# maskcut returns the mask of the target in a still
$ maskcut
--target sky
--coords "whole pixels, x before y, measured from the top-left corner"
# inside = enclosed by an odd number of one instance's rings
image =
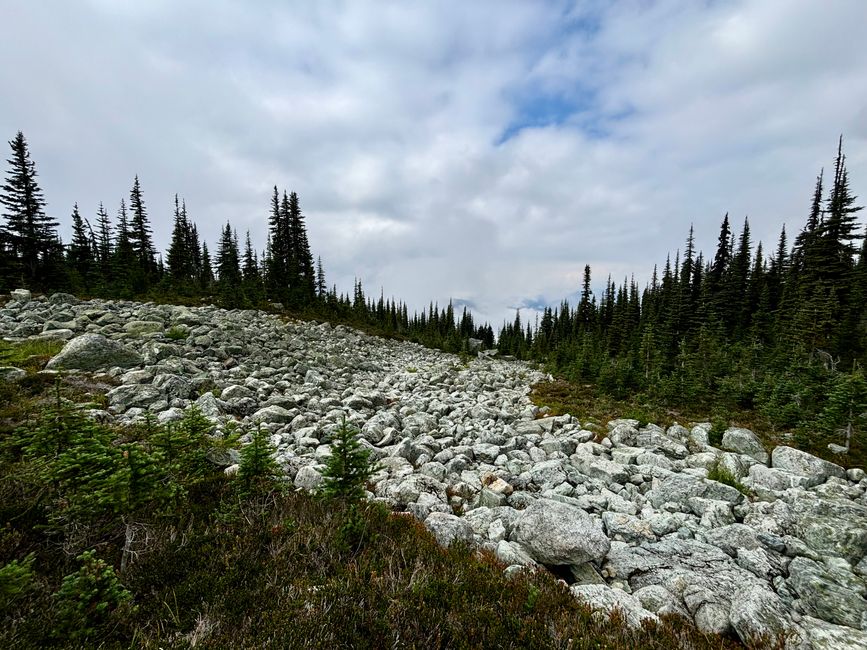
[[[174,194],[179,194],[212,250],[226,220],[264,249],[271,188],[298,192],[314,255],[322,258],[328,282],[349,293],[357,276],[369,295],[400,298],[413,309],[451,300],[498,326],[522,307],[525,315],[577,293],[585,264],[591,265],[597,295],[609,274],[618,282],[633,274],[641,286],[684,242],[692,223],[699,247],[712,254],[722,217],[727,211],[738,229],[748,216],[754,238],[773,248],[784,222],[792,239],[805,221],[816,176],[823,166],[830,171],[842,133],[853,192],[867,202],[867,3],[863,0],[770,0],[387,1],[55,0],[0,0],[0,139],[9,140],[23,130],[49,206],[67,242],[73,203],[92,221],[101,200],[113,216],[138,173],[158,248],[165,250],[170,239]]]

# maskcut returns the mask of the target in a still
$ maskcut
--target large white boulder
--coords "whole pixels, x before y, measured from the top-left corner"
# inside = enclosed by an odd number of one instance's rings
[[[70,340],[57,355],[52,358],[46,365],[46,369],[75,369],[93,371],[103,368],[136,366],[143,363],[141,355],[118,342],[99,334],[87,333]]]
[[[601,560],[608,552],[610,544],[599,519],[592,517],[580,508],[551,500],[541,499],[529,506],[516,521],[510,539],[519,543],[537,562],[548,565],[576,565],[591,561]]]

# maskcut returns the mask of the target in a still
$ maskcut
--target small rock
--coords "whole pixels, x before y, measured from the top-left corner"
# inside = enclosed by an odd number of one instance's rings
[[[0,381],[13,382],[19,381],[27,376],[26,370],[11,366],[2,366],[0,369]]]

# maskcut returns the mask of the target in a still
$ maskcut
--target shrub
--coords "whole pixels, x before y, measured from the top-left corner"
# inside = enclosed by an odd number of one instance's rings
[[[166,331],[165,336],[169,339],[177,341],[186,339],[189,335],[189,331],[186,327],[174,325]]]
[[[708,433],[708,438],[710,445],[717,447],[721,446],[724,433],[728,427],[727,423],[723,418],[717,417],[712,418],[712,426]]]
[[[21,562],[14,560],[0,568],[0,614],[6,615],[16,601],[34,588],[34,575],[32,567],[35,557],[32,552]]]
[[[275,451],[268,438],[269,434],[258,425],[252,434],[251,442],[241,449],[241,456],[239,470],[239,476],[244,483],[245,487],[249,488],[253,482],[269,478],[278,472],[278,467],[273,455]]]
[[[132,595],[119,581],[113,568],[95,556],[95,551],[90,550],[80,554],[77,559],[83,564],[78,571],[65,577],[59,590],[55,595],[57,607],[57,618],[54,632],[58,636],[75,641],[81,641],[95,635],[101,627],[113,619],[132,613],[134,609],[131,603]]]
[[[721,465],[719,457],[708,469],[707,478],[735,488],[744,494],[748,494],[748,490],[731,471]]]
[[[357,438],[357,429],[347,424],[345,418],[335,433],[331,447],[331,455],[326,462],[321,490],[321,494],[327,497],[338,498],[348,501],[355,501],[365,498],[365,484],[375,471],[375,466],[371,461],[368,451],[362,447]]]

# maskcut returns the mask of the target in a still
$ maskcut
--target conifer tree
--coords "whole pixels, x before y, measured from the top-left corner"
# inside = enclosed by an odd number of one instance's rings
[[[713,286],[717,287],[721,285],[723,278],[729,267],[730,261],[732,241],[731,230],[729,224],[728,213],[726,213],[722,222],[718,239],[718,245],[710,271],[709,276],[709,280]]]
[[[125,202],[121,199],[118,215],[118,223],[116,233],[116,240],[113,258],[114,284],[118,292],[122,297],[129,298],[133,297],[134,287],[134,278],[137,271],[137,262],[132,244],[130,240],[128,217]]]
[[[590,328],[593,316],[591,309],[592,290],[591,287],[591,270],[589,265],[585,265],[584,270],[581,295],[577,315],[579,327],[584,329],[585,331]]]
[[[139,180],[136,174],[130,194],[130,201],[131,219],[128,236],[140,270],[138,279],[141,284],[141,289],[146,289],[156,274],[157,268],[155,251],[152,240],[152,232],[143,199]]]
[[[242,272],[245,281],[252,282],[258,281],[259,277],[259,271],[257,258],[251,242],[250,231],[246,230]]]
[[[324,270],[321,257],[317,257],[316,291],[317,297],[324,300],[327,293],[327,287]]]
[[[74,277],[73,288],[89,291],[92,285],[93,265],[93,250],[84,221],[80,214],[77,203],[75,203],[72,215],[72,222],[73,234],[68,254],[68,261]]]
[[[357,430],[347,423],[345,419],[335,432],[331,442],[331,454],[326,461],[326,466],[322,474],[323,478],[321,492],[324,496],[341,499],[351,502],[363,499],[365,495],[365,484],[375,471],[375,467],[370,458],[369,452],[361,446],[357,436]]]
[[[200,286],[202,291],[209,292],[214,284],[214,276],[213,269],[209,252],[206,242],[202,242],[201,257],[199,280]]]
[[[236,308],[244,305],[244,301],[241,286],[242,280],[237,239],[228,221],[222,233],[217,252],[217,290],[221,304],[228,308]]]
[[[100,281],[103,285],[107,284],[111,273],[111,259],[113,250],[112,243],[111,224],[109,216],[101,201],[97,211],[97,258],[99,266]]]
[[[20,130],[9,143],[13,155],[7,160],[9,167],[4,185],[0,189],[0,202],[6,222],[2,237],[11,257],[12,271],[17,270],[18,281],[31,288],[42,288],[45,279],[42,270],[47,264],[57,244],[56,222],[45,214],[45,201],[37,180],[37,174],[23,134]]]
[[[854,205],[856,198],[850,191],[845,156],[842,151],[842,135],[839,141],[835,168],[834,183],[827,201],[826,218],[819,228],[819,240],[821,244],[824,275],[832,282],[839,292],[844,291],[849,279],[849,275],[854,267],[854,256],[858,250],[856,243],[861,237],[856,215],[863,207]]]
[[[300,209],[298,197],[294,191],[289,194],[288,207],[289,239],[291,249],[289,260],[290,270],[290,282],[292,286],[294,302],[299,305],[311,304],[315,296],[315,272],[303,216]]]
[[[290,252],[288,218],[288,200],[284,191],[283,203],[281,203],[277,187],[274,185],[269,220],[269,234],[265,264],[267,271],[266,275],[269,294],[277,301],[288,302],[289,278],[288,260]]]
[[[259,304],[262,298],[262,283],[257,255],[251,243],[250,231],[247,229],[245,240],[242,269],[243,281],[242,279],[243,292],[248,304],[255,306]]]
[[[177,194],[174,196],[174,222],[170,246],[167,253],[167,261],[168,271],[175,285],[184,285],[193,279],[193,261],[189,244],[191,236],[189,224],[186,217],[186,211],[181,209]]]
[[[273,455],[275,450],[270,443],[268,431],[257,425],[256,429],[251,433],[251,442],[242,448],[239,466],[239,477],[244,483],[245,488],[249,490],[253,485],[254,481],[266,480],[278,472],[278,466]]]
[[[199,237],[197,227],[187,216],[185,202],[182,202],[181,210],[183,217],[189,225],[187,246],[188,256],[191,261],[192,271],[193,277],[198,281],[201,277],[203,270],[202,249],[199,242]]]

